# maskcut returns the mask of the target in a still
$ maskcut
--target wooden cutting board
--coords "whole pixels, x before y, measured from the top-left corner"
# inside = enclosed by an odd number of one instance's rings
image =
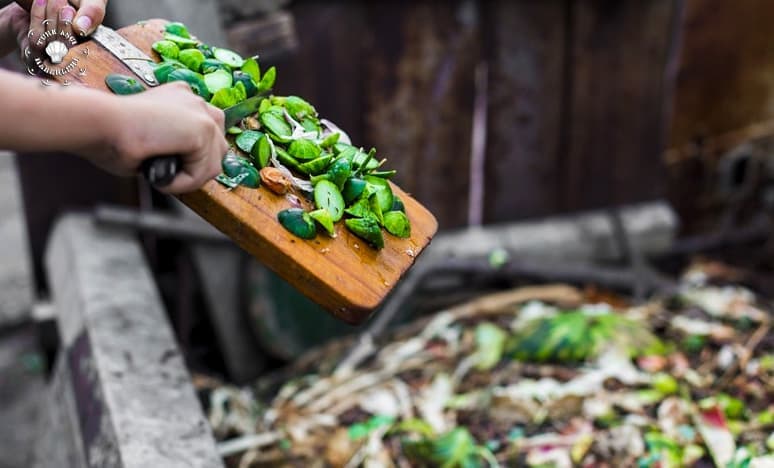
[[[315,240],[305,241],[290,234],[277,222],[277,213],[292,206],[285,197],[276,195],[264,188],[254,189],[239,187],[231,191],[214,181],[210,181],[198,191],[179,197],[181,201],[229,237],[236,243],[303,293],[339,318],[351,324],[361,323],[380,304],[430,242],[437,230],[437,222],[432,214],[414,199],[393,184],[393,192],[403,200],[412,228],[410,239],[400,239],[385,233],[385,248],[377,251],[352,234],[339,222],[336,228],[338,238],[332,239],[326,234],[319,234]],[[82,53],[87,46],[90,52],[85,62],[86,75],[73,79],[84,85],[109,92],[104,82],[105,77],[112,73],[132,74],[126,66],[95,42],[89,41],[72,48],[69,53]],[[150,46],[162,37],[166,20],[150,20],[139,24],[129,26],[118,31],[123,36],[154,59],[160,60]],[[283,80],[280,69],[278,80]]]

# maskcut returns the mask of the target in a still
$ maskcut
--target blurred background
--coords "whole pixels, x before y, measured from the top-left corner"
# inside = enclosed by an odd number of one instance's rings
[[[711,253],[743,270],[746,282],[761,293],[774,294],[772,223],[774,211],[774,64],[774,4],[764,0],[498,0],[424,1],[176,0],[123,2],[112,0],[106,24],[118,27],[153,16],[182,21],[205,42],[225,44],[245,55],[259,54],[262,66],[277,66],[276,93],[300,95],[315,105],[319,113],[347,131],[357,145],[376,147],[398,173],[395,182],[434,212],[442,229],[433,259],[470,254],[491,260],[491,252],[501,248],[510,259],[526,248],[536,260],[557,247],[541,244],[533,224],[557,220],[547,231],[577,230],[579,245],[566,245],[566,258],[635,269],[643,257],[663,273],[678,273],[694,255]],[[272,370],[329,339],[362,331],[336,322],[286,284],[213,233],[178,204],[151,191],[142,181],[112,178],[74,157],[52,154],[0,155],[0,362],[1,421],[19,421],[14,427],[34,427],[36,400],[58,348],[44,257],[52,227],[60,215],[77,210],[137,234],[190,370],[242,383]],[[397,323],[484,293],[540,279],[566,280],[567,271],[535,271],[530,263],[516,273],[477,276],[469,270],[402,293],[387,322]],[[511,228],[512,238],[538,237],[522,245],[462,242],[473,225],[495,234]],[[18,440],[0,437],[0,454],[13,445],[19,460],[0,460],[0,466],[23,466],[35,436],[13,430]],[[594,210],[614,226],[598,236],[572,220]],[[616,287],[633,295],[641,285],[636,279]],[[2,66],[17,68],[15,57],[5,57]],[[609,244],[615,255],[595,255]],[[626,210],[651,207],[638,215]],[[8,376],[30,375],[28,382]],[[615,220],[627,220],[619,231]],[[21,388],[5,385],[14,379]]]

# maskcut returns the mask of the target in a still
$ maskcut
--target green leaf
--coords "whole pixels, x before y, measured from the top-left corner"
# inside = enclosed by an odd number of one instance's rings
[[[645,327],[640,324],[615,313],[587,314],[582,311],[563,312],[555,316],[538,318],[527,323],[509,341],[508,351],[517,359],[539,362],[551,361],[556,362],[578,362],[595,357],[609,346],[617,346],[633,356],[653,354],[660,346],[660,341]]]
[[[458,427],[442,436],[433,443],[432,459],[443,468],[457,468],[478,467],[482,466],[481,460],[478,454],[478,447],[475,440],[466,428]]]
[[[475,332],[476,352],[478,358],[476,369],[482,371],[489,370],[495,367],[500,361],[503,355],[506,341],[508,336],[504,330],[493,324],[486,322],[482,322],[476,328]],[[396,213],[403,214],[398,212],[391,212]]]

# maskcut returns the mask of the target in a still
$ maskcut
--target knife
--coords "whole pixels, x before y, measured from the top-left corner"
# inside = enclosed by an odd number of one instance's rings
[[[180,156],[175,155],[171,156],[162,156],[146,159],[141,166],[141,171],[149,182],[154,186],[158,188],[162,188],[170,184],[174,179],[182,165],[182,161]],[[225,128],[227,129],[239,124],[242,119],[257,112],[261,102],[269,95],[269,91],[265,91],[234,106],[228,108],[224,110],[225,116]]]

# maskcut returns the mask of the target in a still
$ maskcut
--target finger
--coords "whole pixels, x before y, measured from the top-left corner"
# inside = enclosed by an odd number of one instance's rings
[[[47,0],[46,10],[44,24],[46,31],[56,31],[58,22],[59,11],[65,6],[67,5],[67,0]]]
[[[83,36],[91,34],[104,20],[107,0],[75,0],[71,2],[79,9],[74,22],[76,32]]]
[[[35,49],[41,49],[44,45],[43,34],[45,31],[44,21],[46,20],[46,12],[47,0],[34,0],[30,9],[30,21],[28,37],[30,45]]]
[[[216,107],[206,103],[205,104],[207,112],[210,116],[215,122],[219,128],[223,129],[224,134],[225,132],[225,115],[224,111]]]
[[[76,10],[72,6],[68,5],[60,9],[58,17],[58,31],[64,35],[70,35],[73,33],[72,24],[76,14]]]

